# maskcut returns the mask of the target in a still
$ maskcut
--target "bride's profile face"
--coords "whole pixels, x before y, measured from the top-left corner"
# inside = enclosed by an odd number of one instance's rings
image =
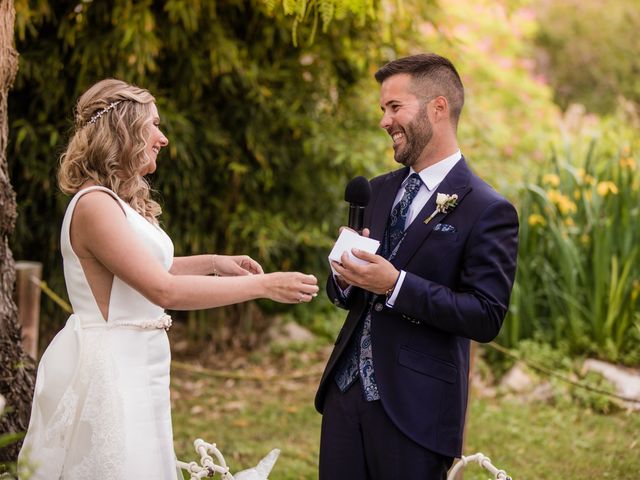
[[[156,104],[152,102],[150,112],[150,120],[146,140],[146,155],[148,159],[148,163],[142,168],[141,174],[144,175],[154,173],[157,167],[157,157],[162,147],[168,145],[168,140],[160,129],[160,120]]]

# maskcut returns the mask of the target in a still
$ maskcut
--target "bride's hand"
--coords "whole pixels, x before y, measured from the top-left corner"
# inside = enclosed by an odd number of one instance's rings
[[[271,300],[283,303],[296,303],[309,302],[316,296],[319,289],[317,285],[317,280],[315,276],[296,272],[276,272],[265,275],[267,292],[266,295]]]
[[[260,264],[247,255],[238,255],[234,256],[220,255],[214,255],[214,267],[217,274],[221,276],[239,276],[264,273]]]

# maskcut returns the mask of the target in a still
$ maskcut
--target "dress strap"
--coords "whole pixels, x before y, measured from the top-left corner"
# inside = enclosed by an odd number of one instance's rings
[[[75,205],[80,198],[84,195],[92,191],[98,190],[107,193],[113,197],[118,203],[126,216],[127,212],[125,208],[124,208],[126,204],[115,192],[110,189],[103,186],[95,185],[80,190],[77,192],[72,200],[72,205],[70,204],[71,209],[75,208]]]

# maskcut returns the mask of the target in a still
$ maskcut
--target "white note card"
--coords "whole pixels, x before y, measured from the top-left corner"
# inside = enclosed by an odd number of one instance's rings
[[[379,248],[380,242],[374,239],[362,236],[351,230],[345,228],[342,231],[332,249],[328,257],[330,262],[335,261],[340,263],[341,255],[346,251],[353,262],[360,264],[367,264],[368,262],[354,256],[350,251],[354,248],[375,254]],[[333,274],[337,274],[336,273],[332,267]]]

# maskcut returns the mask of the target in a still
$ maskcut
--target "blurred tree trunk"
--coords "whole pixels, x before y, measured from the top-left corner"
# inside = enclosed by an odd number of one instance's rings
[[[16,218],[16,202],[15,193],[9,181],[6,152],[8,132],[7,99],[18,69],[18,55],[14,47],[14,26],[15,12],[13,0],[0,0],[0,393],[6,398],[8,411],[0,417],[0,433],[25,431],[28,424],[35,374],[33,363],[22,349],[20,328],[17,319],[17,309],[13,299],[13,293],[15,281],[15,268],[12,253],[9,247],[9,238],[13,232]],[[9,461],[15,459],[19,450],[19,443],[0,450],[0,461]]]

